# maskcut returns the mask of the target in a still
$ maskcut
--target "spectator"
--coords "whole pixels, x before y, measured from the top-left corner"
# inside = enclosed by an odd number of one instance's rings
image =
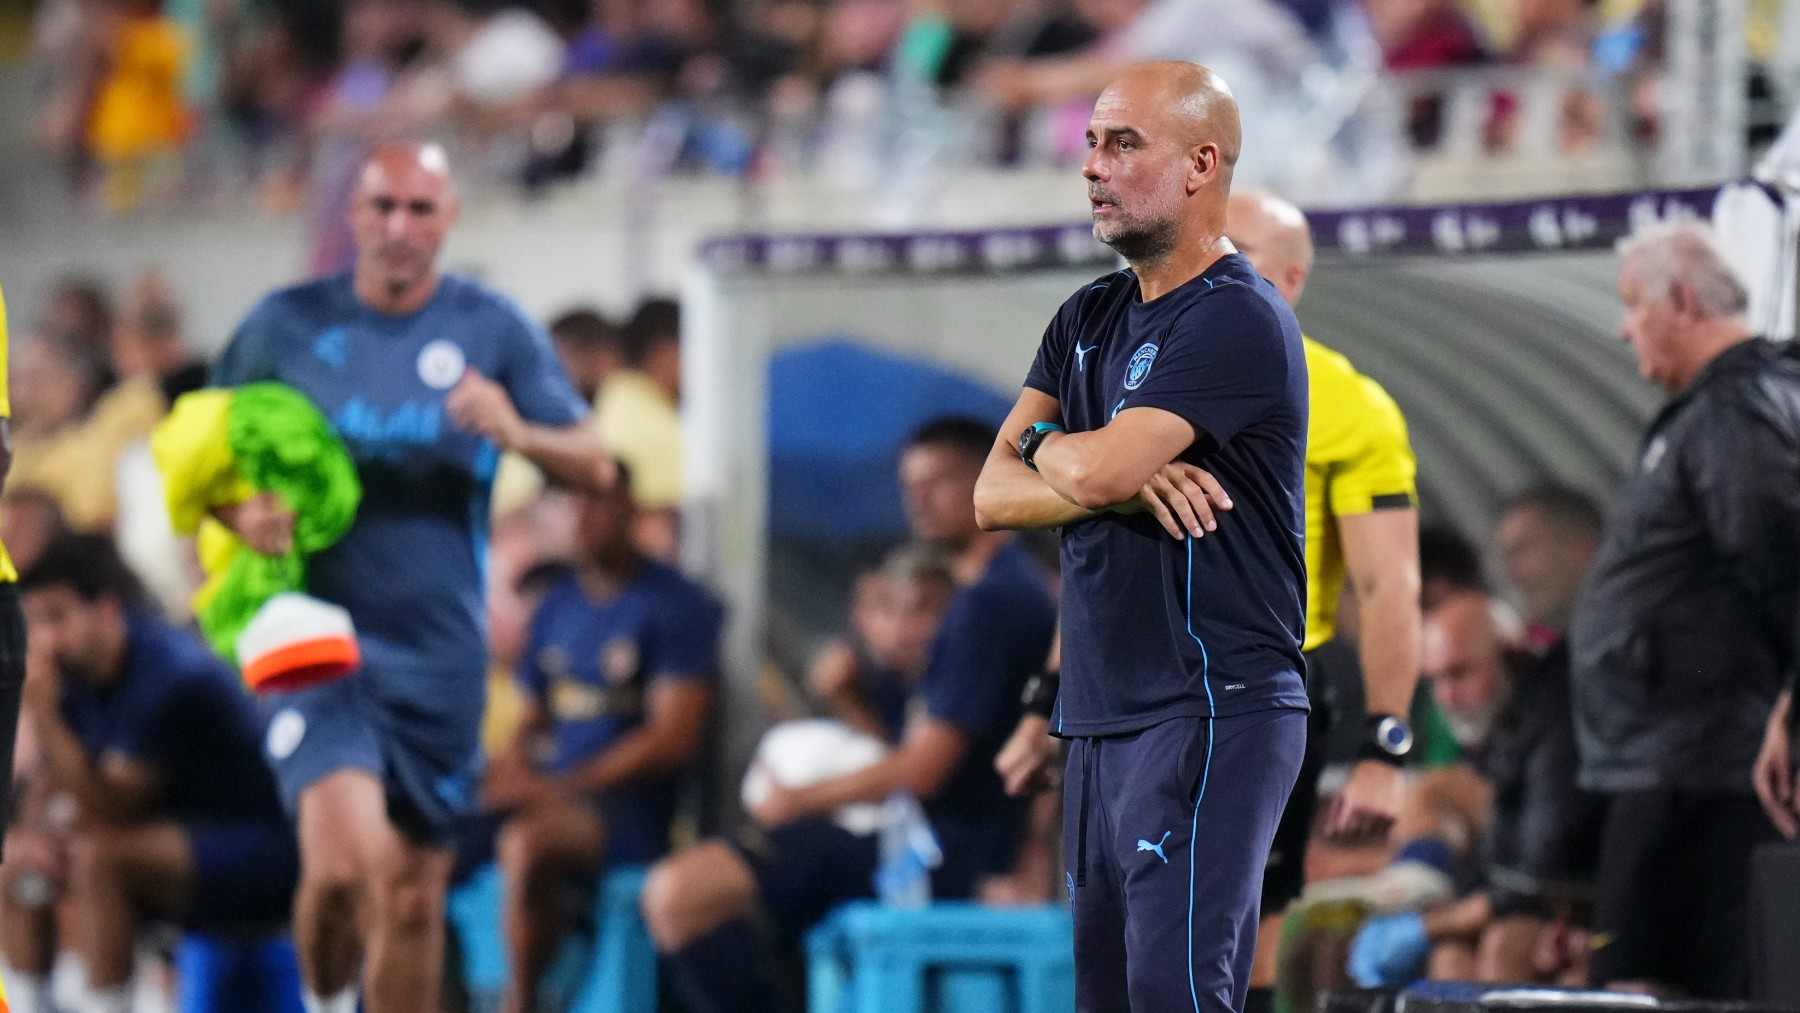
[[[1748,895],[1751,851],[1777,835],[1750,792],[1757,743],[1794,658],[1794,620],[1800,595],[1800,365],[1785,347],[1756,337],[1746,324],[1747,293],[1704,224],[1678,221],[1642,230],[1621,244],[1622,333],[1646,378],[1667,388],[1674,398],[1655,421],[1597,555],[1570,634],[1583,787],[1610,796],[1597,887],[1594,982],[1643,990],[1678,990],[1703,999],[1745,997],[1749,988]]]
[[[1077,0],[1076,11],[1100,33],[1096,44],[1078,55],[1048,57],[1020,62],[998,61],[983,70],[976,81],[991,100],[1007,110],[1087,98],[1097,94],[1129,64],[1154,60],[1186,60],[1209,63],[1220,57],[1233,64],[1235,89],[1282,90],[1295,86],[1302,72],[1319,58],[1305,28],[1290,9],[1269,0],[1227,3],[1223,0]]]
[[[1541,655],[1563,645],[1583,580],[1603,532],[1603,519],[1600,509],[1587,495],[1566,486],[1548,484],[1531,487],[1509,498],[1496,525],[1495,541],[1499,562],[1511,597],[1527,624],[1527,643]]]
[[[1484,594],[1461,593],[1426,615],[1422,664],[1435,696],[1458,730],[1469,765],[1428,774],[1413,788],[1399,838],[1407,842],[1385,878],[1398,891],[1403,863],[1437,870],[1445,887],[1461,872],[1481,884],[1456,899],[1380,918],[1365,927],[1352,949],[1351,968],[1361,984],[1405,984],[1428,962],[1433,979],[1560,983],[1584,971],[1585,949],[1569,934],[1566,920],[1577,902],[1585,912],[1590,897],[1600,819],[1599,800],[1574,785],[1575,742],[1566,666],[1536,665]]]
[[[103,387],[111,379],[98,374],[109,354],[114,318],[113,301],[105,284],[96,278],[84,276],[62,278],[53,286],[36,329],[56,342],[65,346],[76,360],[97,371],[97,381]]]
[[[898,790],[919,796],[941,842],[944,862],[931,876],[934,897],[957,898],[974,895],[982,881],[1011,869],[1025,825],[1024,800],[1007,799],[993,759],[1019,717],[1023,683],[1046,659],[1056,617],[1042,578],[1011,535],[980,531],[972,502],[975,481],[994,439],[993,428],[973,420],[948,419],[929,424],[910,439],[899,466],[912,534],[953,552],[951,568],[959,586],[937,636],[901,743],[882,760],[864,770],[797,789],[774,785],[737,841],[708,841],[654,867],[642,901],[652,937],[671,963],[679,990],[696,1013],[756,1013],[783,1008],[747,919],[758,906],[769,914],[785,947],[838,902],[871,894],[878,849],[874,836],[857,837],[829,818],[838,807],[857,802],[879,803]]]
[[[596,402],[600,391],[612,377],[626,367],[626,350],[620,332],[596,310],[583,307],[563,313],[551,321],[548,328],[560,362],[583,400],[591,404]]]
[[[177,24],[162,13],[160,0],[110,0],[104,14],[107,32],[106,70],[98,85],[88,129],[87,146],[103,173],[103,205],[118,214],[137,208],[146,185],[171,177],[177,167],[175,161],[188,129],[181,87],[188,46]]]
[[[506,889],[503,916],[512,977],[503,1009],[510,1013],[530,1013],[538,1009],[538,983],[567,928],[566,886],[607,867],[647,864],[667,854],[677,795],[677,776],[695,761],[718,674],[721,609],[712,596],[671,569],[647,559],[631,542],[633,510],[628,469],[611,490],[581,498],[577,571],[552,588],[535,614],[518,678],[528,698],[526,716],[509,749],[498,757],[484,784],[484,804],[507,814],[496,845]]]
[[[335,71],[307,127],[312,142],[309,275],[318,278],[350,270],[354,261],[354,241],[348,225],[349,207],[359,171],[372,146],[384,137],[422,126],[425,110],[412,109],[406,99],[415,91],[404,71],[423,45],[420,5],[403,0],[354,0],[345,7],[341,31],[342,63]]]
[[[831,716],[860,731],[885,741],[898,742],[904,732],[906,702],[925,675],[929,648],[956,584],[943,559],[929,546],[909,546],[893,552],[881,566],[858,574],[851,597],[849,635],[825,645],[809,670],[809,687]]]
[[[1469,16],[1454,0],[1370,0],[1365,5],[1373,35],[1382,52],[1387,69],[1398,73],[1469,65],[1484,62],[1489,58],[1485,41]]]
[[[1074,53],[1092,44],[1096,38],[1094,27],[1059,4],[1040,4],[1010,0],[966,0],[943,5],[942,11],[930,7],[908,27],[909,37],[935,38],[936,44],[921,67],[928,81],[944,87],[964,84],[984,59],[1026,60]]]
[[[525,101],[558,79],[564,62],[564,43],[538,14],[526,7],[504,6],[496,0],[433,0],[429,21],[431,39],[443,57],[448,89],[445,96],[452,108],[477,117],[499,115]]]
[[[618,330],[595,310],[581,308],[569,311],[551,321],[548,328],[559,361],[581,398],[590,405],[596,403],[599,392],[611,378],[626,368],[627,353]],[[495,517],[505,517],[538,500],[544,490],[543,475],[518,455],[508,453],[501,461],[494,481],[493,510]]]
[[[298,175],[306,129],[333,69],[338,36],[332,7],[325,5],[276,5],[261,14],[262,20],[246,26],[226,57],[219,84],[219,106],[224,119],[246,147],[254,169],[260,170],[268,187],[263,200],[282,211],[297,202]]]
[[[113,374],[120,382],[145,381],[157,388],[165,407],[182,394],[204,386],[207,365],[187,348],[183,335],[181,310],[165,279],[153,271],[145,271],[136,281],[111,338],[109,350]]]
[[[641,304],[621,334],[628,368],[610,375],[599,390],[595,420],[604,442],[632,472],[639,513],[636,538],[652,558],[672,563],[678,551],[678,512],[681,501],[682,438],[678,410],[681,386],[680,308],[672,299],[652,299]]]
[[[25,693],[26,712],[39,740],[48,780],[75,802],[76,815],[71,834],[49,838],[42,827],[21,826],[13,832],[0,900],[10,931],[5,935],[8,998],[19,1013],[49,1013],[45,982],[55,946],[58,917],[67,913],[88,976],[83,1013],[125,1013],[130,1007],[129,988],[138,927],[154,918],[209,932],[256,935],[281,931],[287,920],[297,869],[297,850],[261,754],[263,726],[233,675],[197,638],[169,627],[142,609],[133,579],[104,536],[78,535],[57,539],[21,578],[34,662]]]
[[[93,374],[64,347],[41,334],[29,334],[14,347],[12,396],[14,453],[9,482],[16,487],[34,487],[51,494],[73,527],[90,530],[109,520],[107,505],[111,501],[109,464],[83,449],[84,429],[96,393]]]
[[[42,338],[29,339],[20,347],[19,430],[13,475],[18,484],[39,487],[56,498],[70,525],[80,531],[111,531],[116,517],[115,470],[127,446],[146,437],[170,405],[168,390],[190,386],[201,368],[188,359],[180,338],[178,312],[161,281],[149,276],[141,280],[108,341],[114,358],[111,372],[122,380],[93,399],[91,373],[62,347],[52,347]]]
[[[541,138],[534,146],[542,174],[572,174],[587,166],[592,147],[591,128],[596,122],[641,119],[669,92],[678,69],[679,57],[669,42],[653,32],[645,13],[645,0],[589,0],[589,18],[567,45],[561,77],[549,95],[550,107],[570,120],[567,137],[548,151]]]
[[[1387,69],[1395,74],[1474,65],[1489,59],[1486,44],[1457,0],[1369,0],[1365,5],[1370,27]],[[1415,148],[1428,149],[1436,145],[1442,135],[1445,101],[1441,94],[1429,93],[1414,96],[1408,105],[1406,128],[1411,143]]]
[[[183,623],[191,613],[191,597],[197,586],[192,547],[172,531],[161,479],[149,450],[147,434],[179,396],[204,385],[206,366],[190,355],[183,342],[179,309],[161,278],[147,272],[137,283],[117,327],[112,344],[114,371],[121,381],[97,401],[91,425],[119,444],[113,455],[114,535],[121,555],[144,584],[166,618]]]
[[[1583,152],[1598,142],[1606,107],[1589,89],[1599,23],[1595,12],[1600,0],[1516,0],[1518,34],[1507,57],[1512,64],[1542,69],[1534,92],[1540,100],[1555,102],[1556,149],[1565,153]],[[1518,143],[1524,117],[1521,96],[1509,91],[1494,96],[1494,105],[1485,128],[1485,143],[1489,151],[1512,151]]]
[[[10,485],[0,499],[0,531],[6,550],[18,570],[28,570],[49,544],[67,532],[67,527],[57,501],[43,490],[30,487],[15,487]]]

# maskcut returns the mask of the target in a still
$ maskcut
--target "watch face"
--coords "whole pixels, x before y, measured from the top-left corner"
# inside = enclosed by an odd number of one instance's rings
[[[1413,732],[1403,721],[1390,716],[1382,719],[1376,730],[1376,742],[1381,748],[1394,755],[1403,755],[1409,751],[1413,743]]]

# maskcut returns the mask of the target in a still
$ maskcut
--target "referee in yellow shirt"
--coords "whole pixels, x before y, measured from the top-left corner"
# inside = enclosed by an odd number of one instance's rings
[[[0,543],[0,765],[0,828],[10,825],[12,801],[12,767],[25,671],[25,628],[17,585],[18,573],[4,546]],[[10,398],[7,384],[8,340],[4,294],[0,291],[0,491],[12,460],[12,443],[10,431]],[[4,999],[0,997],[0,1013],[4,1013]]]
[[[1309,653],[1334,637],[1338,598],[1348,575],[1360,612],[1359,650],[1365,692],[1364,739],[1348,780],[1333,801],[1325,832],[1337,839],[1381,839],[1398,816],[1404,793],[1400,764],[1411,747],[1412,733],[1406,722],[1418,676],[1420,620],[1415,462],[1400,409],[1378,384],[1357,372],[1345,357],[1308,338],[1304,342],[1311,402],[1305,481],[1308,590],[1305,648]],[[1284,909],[1303,892],[1305,852],[1317,806],[1317,785],[1332,717],[1315,691],[1306,760],[1287,806],[1265,871],[1257,959],[1245,1013],[1266,1013],[1271,1009],[1279,926]],[[1313,242],[1307,222],[1297,207],[1265,193],[1242,191],[1233,194],[1228,207],[1228,237],[1292,305],[1297,303],[1313,263]]]

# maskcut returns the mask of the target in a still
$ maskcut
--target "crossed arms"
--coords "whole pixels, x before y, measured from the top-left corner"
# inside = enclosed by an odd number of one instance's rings
[[[1192,424],[1173,413],[1154,407],[1134,407],[1120,412],[1105,427],[1084,433],[1050,433],[1034,456],[1037,472],[1021,462],[1016,449],[1019,433],[1036,422],[1061,422],[1061,408],[1055,397],[1026,387],[1002,426],[975,488],[975,510],[983,530],[1055,528],[1108,511],[1128,513],[1150,510],[1174,538],[1198,537],[1215,528],[1213,505],[1229,510],[1230,501],[1211,474],[1175,459],[1201,436]]]

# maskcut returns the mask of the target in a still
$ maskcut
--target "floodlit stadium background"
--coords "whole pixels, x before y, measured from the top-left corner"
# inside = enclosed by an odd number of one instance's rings
[[[468,202],[446,261],[501,288],[540,320],[580,302],[623,313],[646,295],[679,294],[684,310],[685,562],[712,581],[730,605],[725,770],[734,774],[763,726],[757,683],[770,675],[794,680],[814,645],[843,622],[842,587],[855,567],[903,535],[891,467],[909,427],[949,407],[996,419],[1011,402],[1046,321],[1069,292],[1116,264],[1087,234],[1076,153],[1049,108],[1029,113],[1010,155],[978,88],[922,98],[876,73],[869,88],[818,115],[818,146],[754,167],[699,142],[723,123],[760,123],[758,111],[691,104],[605,125],[606,152],[577,173],[524,194],[517,183],[535,135],[527,128],[480,134],[450,120],[429,127],[450,142]],[[1322,252],[1298,312],[1303,326],[1383,384],[1405,411],[1419,459],[1422,518],[1475,534],[1487,531],[1504,496],[1529,482],[1552,477],[1608,499],[1665,395],[1640,380],[1618,333],[1613,242],[1635,223],[1670,216],[1711,217],[1719,188],[1745,182],[1800,101],[1800,0],[1667,0],[1654,132],[1645,133],[1627,62],[1577,71],[1512,64],[1393,72],[1353,46],[1323,54],[1292,87],[1270,84],[1260,68],[1220,60],[1227,79],[1244,82],[1246,152],[1238,182],[1276,189],[1311,212]],[[58,73],[54,57],[28,41],[56,2],[0,1],[0,223],[0,280],[20,317],[57,277],[91,273],[119,285],[152,266],[182,299],[189,342],[206,353],[222,348],[233,322],[269,288],[299,279],[313,231],[307,200],[270,201],[267,164],[307,161],[297,149],[266,150],[216,129],[188,149],[182,184],[120,213],[64,177],[65,165],[30,140]],[[1765,331],[1791,330],[1795,214],[1779,184],[1737,200],[1768,203],[1733,220],[1734,244],[1755,273]],[[1597,102],[1589,142],[1569,151],[1555,139],[1569,91],[1586,89]],[[1631,0],[1607,0],[1596,8],[1604,30],[1624,32],[1639,9]],[[1497,147],[1484,138],[1500,102],[1513,110],[1516,140]],[[1762,181],[1800,187],[1800,170],[1775,168]],[[1420,109],[1431,109],[1429,138],[1416,136]]]

